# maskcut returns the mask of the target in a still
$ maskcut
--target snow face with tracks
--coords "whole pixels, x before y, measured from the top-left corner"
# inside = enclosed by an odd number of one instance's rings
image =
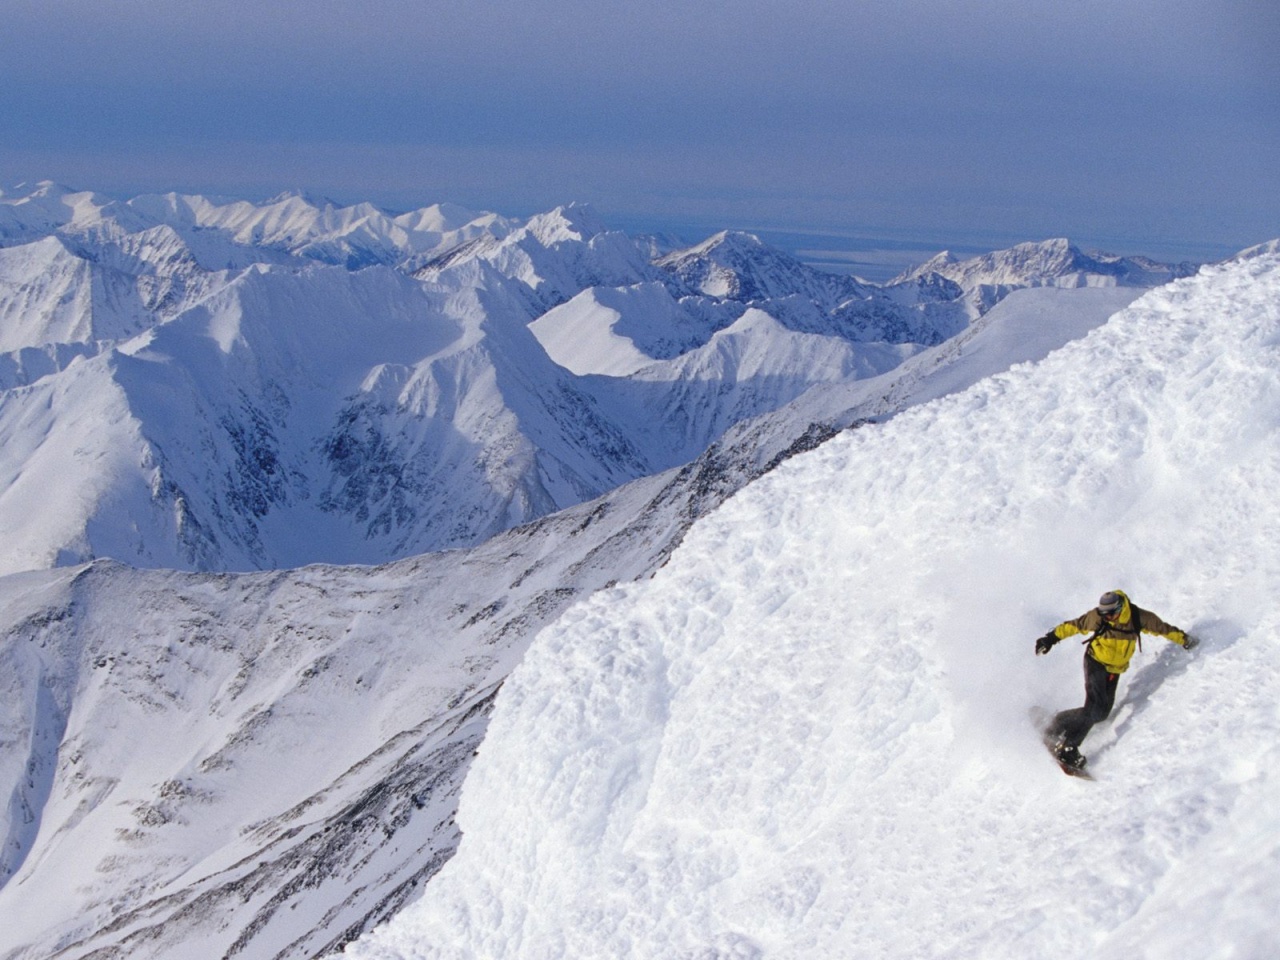
[[[1277,940],[1273,893],[1280,878],[1280,817],[1275,802],[1280,755],[1280,505],[1280,258],[1260,255],[1151,292],[1079,342],[878,426],[854,431],[782,466],[704,519],[654,579],[595,594],[541,634],[505,686],[461,803],[462,846],[417,905],[346,951],[356,958],[744,957],[1267,957]],[[1081,701],[1080,648],[1063,643],[1047,659],[1033,656],[1033,638],[1114,587],[1204,640],[1193,654],[1152,637],[1122,681],[1116,713],[1084,743],[1098,782],[1065,779],[1049,761],[1025,718],[1031,706],[1072,707]]]

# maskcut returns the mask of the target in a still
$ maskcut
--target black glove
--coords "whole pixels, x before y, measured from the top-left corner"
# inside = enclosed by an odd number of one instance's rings
[[[1038,638],[1035,643],[1035,651],[1037,655],[1043,655],[1049,652],[1059,639],[1051,630],[1043,636]]]
[[[1184,634],[1183,650],[1190,651],[1192,650],[1201,643],[1199,639],[1189,634]]]

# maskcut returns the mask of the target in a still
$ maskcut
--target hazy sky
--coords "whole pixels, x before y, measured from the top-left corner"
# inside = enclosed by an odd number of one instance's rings
[[[262,198],[290,188],[404,209],[444,200],[520,216],[573,200],[592,202],[605,219],[628,224],[754,227],[980,243],[1064,235],[1127,252],[1241,246],[1280,236],[1280,2],[1269,0],[564,0],[0,0],[0,183],[46,178],[118,195],[172,189]]]

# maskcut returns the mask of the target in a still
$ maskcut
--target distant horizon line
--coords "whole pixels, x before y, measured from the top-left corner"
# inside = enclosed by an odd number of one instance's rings
[[[813,223],[773,224],[733,218],[726,222],[701,214],[639,213],[586,199],[571,199],[525,213],[505,213],[491,206],[445,198],[422,203],[402,198],[345,199],[321,188],[295,187],[273,190],[243,191],[209,188],[129,188],[122,190],[75,186],[53,177],[0,180],[0,198],[22,189],[31,192],[47,184],[74,192],[96,193],[121,203],[140,196],[174,194],[220,201],[243,201],[258,205],[294,195],[311,203],[328,203],[340,209],[368,204],[393,217],[438,205],[459,207],[478,214],[491,213],[520,220],[576,203],[590,207],[608,226],[633,236],[661,234],[692,246],[723,230],[750,232],[808,265],[832,273],[855,275],[871,281],[888,280],[946,250],[962,257],[978,256],[1020,244],[1065,238],[1083,250],[1121,256],[1141,256],[1170,263],[1210,263],[1229,258],[1241,250],[1274,238],[1262,237],[1238,247],[1221,242],[1082,235],[1069,230],[1051,231],[1049,235],[1020,234],[1005,230],[943,230],[924,227],[890,227],[866,224],[843,226]]]

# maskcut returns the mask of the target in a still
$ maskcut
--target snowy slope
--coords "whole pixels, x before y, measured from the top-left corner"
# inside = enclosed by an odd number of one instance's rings
[[[1280,814],[1276,813],[1280,684],[1280,510],[1280,258],[1262,255],[1153,291],[1079,342],[887,422],[853,431],[783,465],[700,522],[654,579],[595,594],[541,634],[501,692],[483,748],[462,793],[462,846],[417,904],[346,952],[358,958],[745,957],[1270,958],[1278,936],[1273,894],[1280,877]],[[1048,760],[1025,719],[1033,704],[1058,709],[1080,702],[1079,647],[1065,643],[1044,660],[1032,656],[1032,639],[1114,586],[1205,640],[1193,655],[1153,638],[1123,680],[1116,714],[1085,742],[1099,782],[1066,780]]]
[[[620,287],[589,287],[566,302],[547,311],[530,325],[530,330],[553,361],[577,375],[627,376],[658,359],[671,359],[706,343],[715,331],[731,324],[739,312],[731,306],[714,306],[692,297],[676,299],[658,280]]]
[[[58,237],[49,237],[16,247],[0,248],[0,352],[5,353],[55,344],[74,344],[122,340],[168,319],[226,282],[226,275],[202,270],[181,240],[171,230],[163,227],[126,237],[97,238],[91,254],[81,243]]]
[[[0,579],[0,798],[4,880],[0,877],[1,958],[80,958],[115,949],[134,960],[213,960],[232,948],[245,960],[323,955],[398,910],[451,855],[460,836],[453,821],[459,786],[485,728],[490,692],[509,673],[538,629],[593,589],[649,574],[667,560],[693,521],[776,464],[866,417],[886,417],[918,396],[958,389],[1011,363],[1032,359],[1102,323],[1133,294],[1042,290],[1011,297],[960,338],[921,353],[881,378],[811,391],[782,409],[737,425],[692,464],[623,486],[606,497],[495,537],[476,549],[431,555],[381,568],[311,568],[277,574],[213,576],[130,570],[112,563]]]
[[[459,836],[453,820],[457,791],[484,730],[491,697],[536,630],[582,592],[653,569],[688,525],[690,476],[636,484],[612,500],[502,535],[473,551],[435,554],[380,568],[325,568],[236,576],[132,570],[112,563],[1,578],[0,797],[0,956],[7,958],[112,956],[182,958],[320,956],[401,907],[451,854]]]

